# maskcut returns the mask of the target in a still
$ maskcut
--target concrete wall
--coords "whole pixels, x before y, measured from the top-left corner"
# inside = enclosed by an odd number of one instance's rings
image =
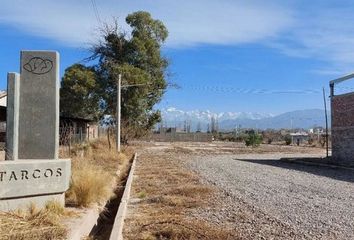
[[[333,160],[340,164],[349,165],[354,165],[354,93],[350,93],[346,94],[333,96],[331,100],[332,131],[332,156]]]
[[[163,133],[159,134],[153,134],[146,139],[160,142],[211,142],[212,140],[212,134],[202,133]]]

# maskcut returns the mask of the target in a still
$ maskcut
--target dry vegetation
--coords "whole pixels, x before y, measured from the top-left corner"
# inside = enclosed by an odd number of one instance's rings
[[[109,174],[101,169],[101,168],[85,162],[84,160],[78,160],[76,164],[78,166],[73,172],[71,180],[70,188],[66,194],[66,202],[71,205],[76,205],[82,207],[88,207],[94,203],[102,204],[113,195],[113,188],[112,188],[109,180],[110,178]]]
[[[144,153],[138,157],[138,163],[133,184],[133,191],[132,195],[134,203],[129,206],[130,214],[126,220],[125,229],[125,239],[132,239],[136,240],[141,239],[151,240],[156,239],[211,239],[215,240],[222,239],[236,239],[231,230],[193,218],[189,213],[198,208],[202,208],[211,203],[207,201],[213,193],[213,189],[200,183],[198,176],[192,172],[184,168],[175,157],[168,157],[172,155],[160,155]]]
[[[71,158],[72,162],[72,175],[70,187],[66,194],[66,201],[67,205],[79,207],[88,207],[94,204],[103,206],[113,195],[117,184],[119,185],[126,172],[129,167],[129,161],[133,153],[132,149],[128,148],[123,149],[123,153],[117,153],[114,149],[110,150],[106,139],[100,139],[84,144],[73,147],[70,151],[61,151],[61,158]],[[17,211],[6,213],[0,212],[0,239],[12,240],[37,239],[66,239],[67,232],[66,227],[62,223],[69,217],[78,217],[74,213],[66,210],[57,203],[49,202],[44,209],[38,209],[35,205],[31,204],[27,211]]]
[[[132,150],[128,148],[124,148],[123,153],[118,153],[113,149],[109,149],[105,139],[99,139],[88,144],[79,146],[72,150],[72,177],[69,189],[66,194],[66,198],[67,204],[82,207],[88,207],[93,204],[97,204],[102,205],[114,195],[114,189],[118,179],[122,172],[125,172],[129,166],[129,160],[132,154]]]
[[[20,210],[8,213],[0,212],[0,233],[1,239],[8,240],[42,239],[44,240],[55,239],[65,239],[67,232],[65,228],[61,223],[62,219],[66,217],[71,216],[70,212],[65,211],[65,209],[55,202],[48,202],[44,209],[39,209],[31,203],[26,211]]]
[[[5,159],[5,151],[0,150],[0,161],[6,160]]]
[[[277,153],[286,154],[324,154],[324,149],[305,147],[274,145],[261,145],[257,148],[247,147],[243,143],[223,142],[201,143],[192,142],[188,143],[146,143],[138,141],[134,143],[143,152],[139,154],[133,185],[132,197],[128,209],[128,213],[125,223],[124,235],[126,239],[138,240],[171,239],[252,239],[254,232],[269,230],[275,236],[278,229],[289,229],[264,215],[246,203],[242,202],[238,205],[232,206],[234,200],[230,196],[211,185],[202,184],[198,175],[190,170],[186,164],[192,157],[247,154],[273,154]],[[229,209],[237,208],[229,215]],[[290,236],[292,232],[288,232],[283,236]],[[223,205],[218,201],[224,200]]]
[[[275,153],[290,154],[294,153],[298,154],[325,153],[325,149],[306,146],[289,146],[282,144],[262,144],[257,147],[246,147],[244,143],[234,142],[224,142],[202,143],[191,143],[193,142],[187,144],[182,142],[172,143],[173,148],[166,148],[165,152],[173,154],[175,153],[182,154],[207,155],[212,154],[214,155],[219,154],[258,154]],[[166,143],[161,143],[162,147]],[[168,146],[169,142],[165,145]]]

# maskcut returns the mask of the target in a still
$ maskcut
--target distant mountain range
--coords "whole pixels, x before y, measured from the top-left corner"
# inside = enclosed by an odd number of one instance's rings
[[[236,128],[236,126],[241,126],[241,128],[252,128],[265,129],[270,128],[274,129],[289,128],[300,128],[307,129],[320,126],[324,127],[325,123],[324,110],[318,109],[299,110],[285,113],[278,115],[260,113],[244,112],[228,112],[214,113],[208,110],[204,111],[197,110],[189,111],[184,111],[174,108],[161,109],[163,121],[165,126],[183,128],[186,120],[190,122],[192,131],[197,129],[199,123],[203,131],[206,131],[207,127],[210,123],[213,116],[218,120],[219,130],[231,130]]]

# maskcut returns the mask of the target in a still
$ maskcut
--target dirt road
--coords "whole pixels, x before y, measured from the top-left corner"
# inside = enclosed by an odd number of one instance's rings
[[[263,154],[251,155],[231,155],[203,157],[195,157],[189,164],[207,181],[215,185],[227,195],[232,197],[234,201],[225,201],[223,206],[227,209],[226,214],[219,212],[219,219],[228,220],[233,213],[237,214],[237,208],[251,207],[273,221],[277,221],[288,228],[284,230],[293,232],[295,238],[322,239],[354,239],[354,201],[354,171],[343,169],[302,165],[291,163],[282,162],[278,160],[280,154]],[[243,225],[239,221],[235,225]]]
[[[354,185],[354,171],[346,169],[304,165],[279,161],[283,157],[319,157],[324,156],[324,151],[319,149],[276,146],[262,146],[257,149],[251,149],[238,145],[218,143],[208,144],[157,144],[147,147],[149,154],[144,157],[154,156],[167,166],[171,162],[180,164],[186,171],[191,170],[197,173],[202,183],[214,189],[213,195],[207,196],[208,204],[197,207],[184,212],[185,217],[207,222],[222,229],[231,229],[233,233],[231,239],[354,239]]]

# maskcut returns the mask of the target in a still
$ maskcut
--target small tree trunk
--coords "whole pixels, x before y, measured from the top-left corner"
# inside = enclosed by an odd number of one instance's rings
[[[108,128],[107,133],[107,137],[108,141],[109,149],[111,149],[110,134],[110,128]]]

